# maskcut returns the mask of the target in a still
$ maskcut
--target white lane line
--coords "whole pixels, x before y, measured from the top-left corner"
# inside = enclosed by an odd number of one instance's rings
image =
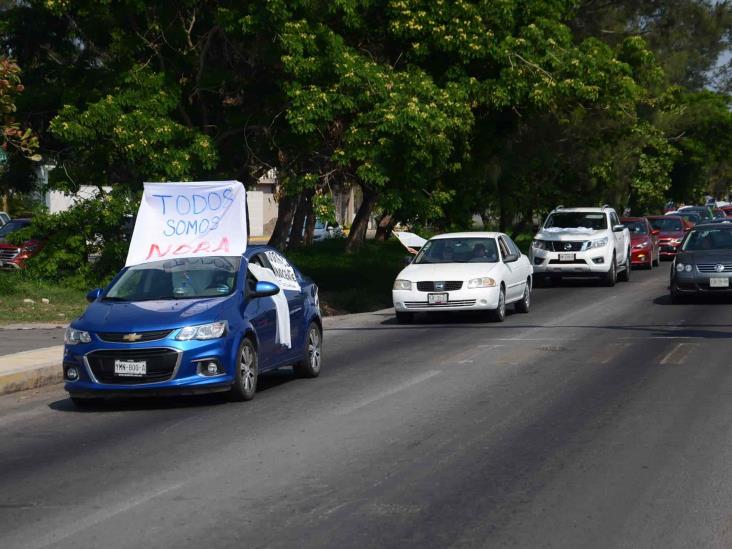
[[[681,365],[688,355],[698,344],[684,343],[679,343],[660,360],[659,364],[663,365],[670,364]]]
[[[403,383],[390,388],[378,394],[351,405],[343,408],[336,413],[339,415],[344,415],[369,405],[377,401],[409,388],[425,381],[442,373],[442,371],[436,370],[430,370]]]
[[[39,539],[38,539],[23,546],[27,548],[41,549],[57,545],[62,541],[111,518],[174,490],[181,488],[185,484],[179,483],[156,490],[147,493],[139,497],[123,502],[111,507],[74,520],[72,524],[48,532]]]

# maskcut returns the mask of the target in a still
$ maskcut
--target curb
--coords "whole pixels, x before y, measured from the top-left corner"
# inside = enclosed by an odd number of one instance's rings
[[[47,348],[0,356],[0,395],[37,388],[62,382],[62,362],[63,346],[56,346]]]

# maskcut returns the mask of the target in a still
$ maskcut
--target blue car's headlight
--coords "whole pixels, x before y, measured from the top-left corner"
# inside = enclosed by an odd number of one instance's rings
[[[199,340],[208,340],[220,338],[226,333],[228,325],[226,321],[221,321],[207,324],[192,326],[188,326],[181,329],[176,337],[176,339],[180,341]]]
[[[72,345],[83,343],[90,343],[91,339],[90,334],[87,332],[68,327],[65,332],[64,339],[65,344]]]

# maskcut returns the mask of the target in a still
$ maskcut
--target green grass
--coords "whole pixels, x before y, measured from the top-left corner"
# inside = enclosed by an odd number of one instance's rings
[[[32,280],[24,272],[12,271],[0,271],[0,324],[39,322],[66,323],[80,315],[86,306],[85,292],[60,285]],[[25,303],[23,299],[31,299],[35,303]],[[45,298],[49,300],[48,304],[41,302]]]
[[[305,274],[313,279],[320,289],[321,304],[325,314],[349,313],[370,311],[392,306],[391,289],[396,276],[404,266],[404,257],[409,255],[397,240],[391,240],[386,243],[367,241],[359,252],[351,255],[345,254],[345,240],[332,240],[316,244],[309,248],[287,253],[287,257]]]

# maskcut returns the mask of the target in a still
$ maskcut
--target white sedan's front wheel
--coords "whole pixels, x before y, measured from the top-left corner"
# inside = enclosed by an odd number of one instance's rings
[[[498,305],[496,309],[490,311],[490,315],[491,319],[495,322],[504,322],[506,315],[506,311],[505,290],[503,286],[501,286],[499,294]]]
[[[519,313],[528,313],[530,309],[531,299],[531,281],[527,280],[525,288],[524,294],[521,300],[515,303],[515,310]]]

